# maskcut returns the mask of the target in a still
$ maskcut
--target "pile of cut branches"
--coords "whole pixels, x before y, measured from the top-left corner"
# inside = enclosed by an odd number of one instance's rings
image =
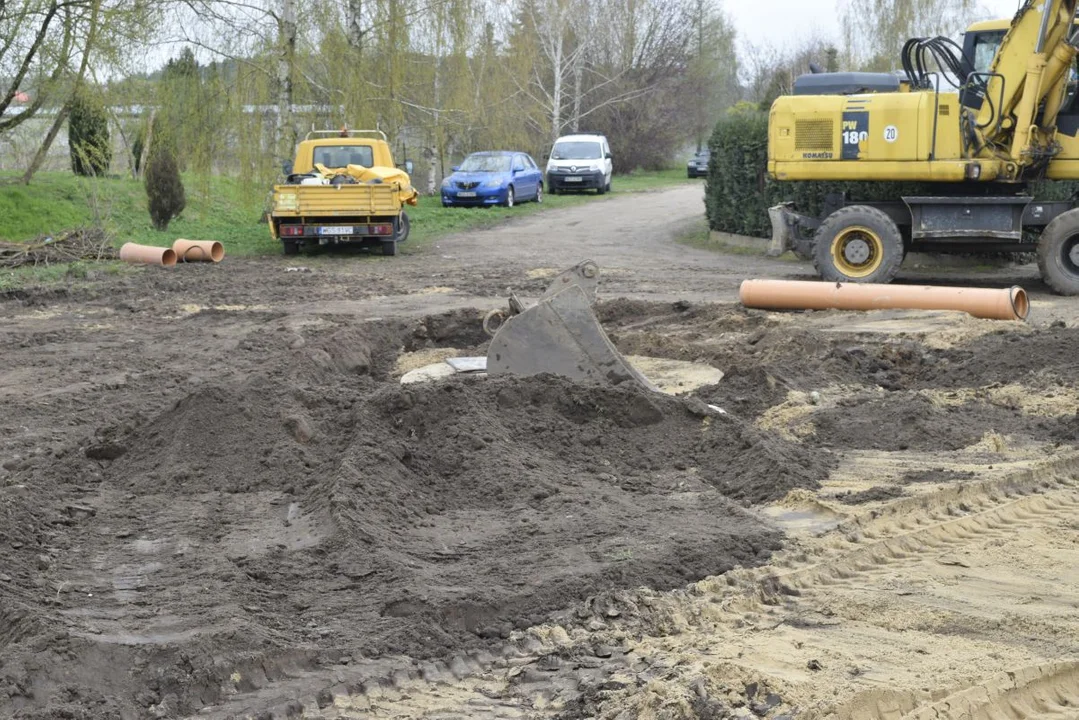
[[[80,228],[49,236],[42,236],[26,243],[17,243],[0,241],[0,267],[11,268],[73,262],[83,260],[95,260],[116,259],[118,255],[112,244],[111,238],[102,229],[88,228]]]

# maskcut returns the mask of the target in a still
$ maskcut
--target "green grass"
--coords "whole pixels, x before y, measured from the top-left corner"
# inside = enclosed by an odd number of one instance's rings
[[[747,247],[725,243],[714,239],[708,227],[706,219],[702,218],[688,226],[676,236],[676,241],[686,245],[706,250],[732,255],[746,256],[767,257],[766,251],[763,247],[759,248]],[[799,262],[799,258],[792,252],[788,251],[777,257],[769,259],[791,262]]]
[[[22,267],[15,269],[0,269],[0,292],[15,290],[22,287],[51,285],[82,281],[134,271],[133,266],[117,261],[78,261],[78,262]]]
[[[271,238],[266,224],[260,221],[270,188],[248,186],[233,178],[184,176],[187,202],[181,217],[172,221],[166,231],[155,230],[150,223],[143,183],[130,177],[82,178],[66,172],[45,172],[37,174],[29,187],[18,184],[14,173],[0,173],[0,239],[19,242],[77,227],[101,225],[114,236],[116,245],[128,242],[168,247],[177,238],[222,241],[229,256],[280,254],[280,244]],[[401,247],[403,252],[412,254],[439,237],[490,227],[510,219],[552,209],[563,208],[603,199],[593,193],[552,196],[547,193],[542,204],[523,203],[514,208],[442,208],[438,197],[421,197],[418,206],[410,209],[411,231],[410,241]],[[0,271],[0,289],[68,281],[86,274],[80,263],[69,269],[66,265]],[[681,169],[614,176],[613,193],[641,192],[690,182]]]
[[[18,242],[76,227],[100,224],[115,237],[116,243],[133,242],[167,247],[177,238],[221,240],[230,254],[249,255],[278,250],[277,244],[271,240],[266,225],[260,222],[263,200],[254,188],[246,188],[232,178],[185,178],[187,204],[182,216],[171,222],[167,231],[156,231],[150,223],[144,187],[141,182],[130,178],[81,178],[68,173],[38,173],[30,187],[12,183],[10,176],[0,178],[0,238]]]

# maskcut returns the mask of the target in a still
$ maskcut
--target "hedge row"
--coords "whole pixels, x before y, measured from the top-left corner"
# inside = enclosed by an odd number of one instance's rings
[[[935,194],[940,192],[939,186],[922,183],[874,182],[774,181],[767,176],[767,133],[768,117],[766,113],[741,109],[730,113],[718,122],[710,140],[711,160],[706,186],[706,212],[711,230],[751,236],[768,237],[772,234],[767,208],[782,202],[793,201],[799,212],[813,216],[820,214],[826,195],[844,191],[850,200],[871,201],[891,200],[906,195]],[[1079,192],[1079,182],[1043,182],[1032,185],[1029,190],[1042,200],[1067,199]]]

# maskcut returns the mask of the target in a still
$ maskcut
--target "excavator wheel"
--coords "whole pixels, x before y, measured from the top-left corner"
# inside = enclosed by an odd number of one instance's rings
[[[1079,295],[1079,209],[1073,209],[1061,214],[1049,223],[1040,236],[1037,249],[1039,270],[1042,278],[1051,289],[1060,295]]]
[[[904,246],[899,228],[887,214],[873,207],[856,205],[842,208],[828,217],[816,231],[814,247],[814,264],[820,276],[827,282],[887,283],[896,277],[904,256]]]

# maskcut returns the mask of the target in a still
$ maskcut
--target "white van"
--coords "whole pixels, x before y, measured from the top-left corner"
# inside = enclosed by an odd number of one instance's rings
[[[567,190],[595,189],[599,195],[611,190],[611,180],[613,169],[612,157],[606,136],[596,134],[575,134],[561,137],[554,144],[546,166],[547,188],[551,196]]]

